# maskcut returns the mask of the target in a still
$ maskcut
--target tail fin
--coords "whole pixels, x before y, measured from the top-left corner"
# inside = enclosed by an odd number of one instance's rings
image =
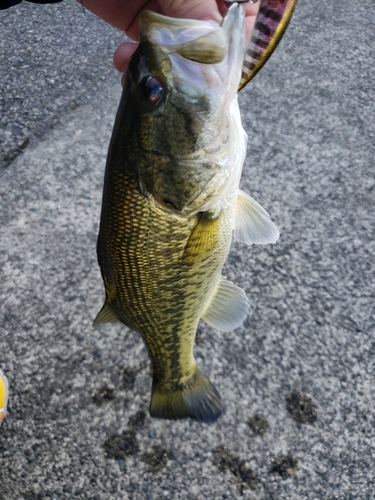
[[[161,389],[160,385],[154,379],[152,390],[152,394],[150,408],[150,414],[152,417],[168,419],[179,419],[190,418],[205,423],[214,423],[221,415],[225,413],[225,406],[217,390],[197,367],[194,375],[185,383],[181,385],[173,391],[167,391]]]

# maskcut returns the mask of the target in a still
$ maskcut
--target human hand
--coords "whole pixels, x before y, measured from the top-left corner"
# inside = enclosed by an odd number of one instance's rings
[[[229,6],[222,0],[128,0],[125,2],[122,0],[111,0],[104,2],[101,0],[85,0],[84,6],[98,16],[115,27],[123,31],[132,39],[137,42],[139,38],[139,16],[143,10],[150,10],[171,17],[196,19],[203,20],[212,19],[220,23]],[[114,55],[114,64],[117,70],[123,73],[125,72],[130,58],[135,51],[138,45],[137,43],[127,42],[118,47]],[[244,3],[246,34],[246,42],[248,43],[254,25],[260,2],[256,3]]]

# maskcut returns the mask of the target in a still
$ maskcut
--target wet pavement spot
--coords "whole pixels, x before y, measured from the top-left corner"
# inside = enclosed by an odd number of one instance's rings
[[[222,445],[219,445],[213,452],[213,463],[223,474],[227,469],[231,472],[238,483],[241,490],[241,492],[246,489],[255,489],[258,483],[258,476],[250,467],[246,465],[245,461],[236,457]]]
[[[123,372],[122,381],[123,379],[123,386],[125,390],[132,390],[134,386],[137,371],[129,368],[125,368]]]
[[[104,443],[103,448],[108,458],[112,458],[118,460],[124,460],[126,457],[134,455],[139,451],[139,445],[134,431],[130,430],[126,430],[120,435],[114,435],[108,438],[108,440]]]
[[[297,391],[292,391],[286,398],[286,407],[292,419],[299,423],[306,424],[311,424],[315,422],[317,418],[317,407],[311,398],[310,398],[304,394]]]
[[[295,458],[290,455],[279,454],[273,461],[271,467],[269,471],[270,474],[276,474],[280,476],[284,479],[293,478],[296,474],[298,467],[298,462]]]
[[[168,448],[161,446],[156,445],[152,449],[152,451],[144,453],[143,458],[144,463],[147,465],[151,472],[157,473],[164,469],[168,462],[169,461],[175,458],[172,450]]]
[[[129,418],[129,425],[134,428],[138,428],[143,426],[145,423],[147,415],[146,414],[144,411],[141,410],[136,413]]]
[[[104,383],[102,385],[95,390],[92,396],[94,401],[98,406],[102,406],[107,403],[114,400],[116,397],[116,393],[115,388],[112,384]]]
[[[263,415],[259,414],[255,414],[249,419],[247,423],[248,425],[255,435],[258,435],[263,437],[265,435],[269,428],[269,424],[265,417]]]
[[[97,359],[100,359],[102,356],[103,352],[100,348],[96,348],[92,353],[93,357]]]

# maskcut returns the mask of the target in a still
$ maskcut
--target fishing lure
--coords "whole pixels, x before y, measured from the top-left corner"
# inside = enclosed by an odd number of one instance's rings
[[[270,57],[280,41],[290,21],[298,0],[261,0],[260,6],[248,47],[247,48],[243,64],[242,73],[239,90],[245,87],[259,71]],[[245,3],[250,0],[240,0],[238,3]],[[257,3],[259,0],[251,0],[250,3]],[[231,0],[230,3],[235,3]]]

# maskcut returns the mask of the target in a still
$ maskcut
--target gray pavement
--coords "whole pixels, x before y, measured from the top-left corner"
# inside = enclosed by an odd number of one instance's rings
[[[0,365],[7,374],[11,387],[9,412],[0,431],[0,498],[7,500],[24,499],[215,499],[375,499],[375,364],[375,264],[375,89],[375,2],[362,0],[354,6],[335,0],[322,5],[301,0],[292,23],[276,54],[241,96],[241,108],[250,143],[241,186],[267,209],[281,231],[280,241],[274,246],[247,247],[235,242],[224,270],[228,277],[246,290],[251,302],[250,315],[243,327],[225,335],[201,323],[197,337],[196,356],[227,402],[227,414],[214,425],[153,420],[148,415],[151,381],[149,359],[138,336],[122,326],[91,327],[93,318],[103,303],[103,289],[95,252],[106,151],[120,92],[119,79],[109,69],[98,90],[61,118],[60,109],[50,102],[53,129],[41,135],[30,120],[27,134],[37,138],[0,173]],[[75,96],[60,81],[65,103]],[[92,64],[83,71],[92,72],[87,85],[99,76]],[[66,26],[61,24],[52,35],[63,39]],[[43,78],[30,61],[30,77]],[[63,8],[69,17],[76,5],[68,2]],[[5,93],[5,102],[18,86],[16,82]],[[90,16],[88,34],[98,23]],[[98,61],[110,56],[104,50],[97,54]],[[8,122],[14,122],[13,110],[8,108]],[[10,154],[13,146],[3,149]]]
[[[0,10],[0,80],[1,84],[0,101],[0,167],[8,165],[29,146],[35,144],[46,131],[59,122],[62,116],[90,101],[94,95],[114,72],[112,61],[113,52],[126,36],[98,19],[87,10],[84,15],[81,5],[73,0],[53,5],[36,5],[25,2],[5,11]]]

